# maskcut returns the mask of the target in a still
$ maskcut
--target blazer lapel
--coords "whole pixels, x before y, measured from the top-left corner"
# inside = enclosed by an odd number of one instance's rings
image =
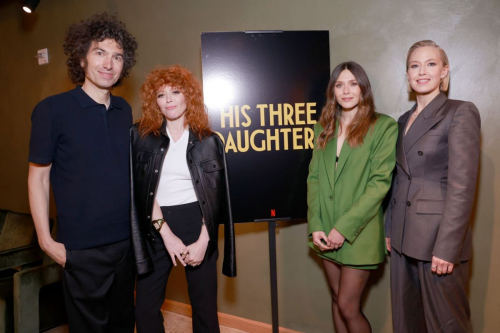
[[[404,148],[403,140],[404,138],[404,132],[411,114],[416,106],[416,104],[406,115],[402,117],[398,123],[399,128],[397,144],[396,149],[396,158],[397,162],[408,175],[410,174],[409,171],[408,165]]]
[[[336,153],[337,139],[335,136],[334,138],[329,141],[326,146],[323,152],[323,159],[327,173],[329,184],[330,182],[330,187],[333,189],[334,182]]]
[[[445,117],[443,116],[435,116],[440,107],[446,102],[447,98],[445,94],[441,92],[441,93],[432,100],[422,111],[422,117],[417,117],[417,118],[409,129],[406,135],[404,135],[403,141],[404,149],[405,153],[408,153],[409,149],[413,146],[418,139],[437,123]]]
[[[349,143],[345,140],[341,149],[340,156],[339,154],[339,159],[336,170],[335,171],[335,183],[336,183],[344,167],[347,160],[353,149],[350,147]]]

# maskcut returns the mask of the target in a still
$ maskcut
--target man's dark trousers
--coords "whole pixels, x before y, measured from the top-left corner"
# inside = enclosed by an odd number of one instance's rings
[[[135,324],[134,305],[135,268],[129,239],[117,243],[84,250],[68,250],[66,263],[63,276],[63,285],[66,308],[71,333],[101,333],[108,332],[133,333]]]

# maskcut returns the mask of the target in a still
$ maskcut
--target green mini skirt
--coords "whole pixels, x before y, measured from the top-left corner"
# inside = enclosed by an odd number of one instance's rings
[[[355,269],[368,270],[374,270],[378,268],[379,264],[365,265],[350,265],[339,262],[322,254],[323,253],[316,252],[319,257],[336,263],[340,265]]]

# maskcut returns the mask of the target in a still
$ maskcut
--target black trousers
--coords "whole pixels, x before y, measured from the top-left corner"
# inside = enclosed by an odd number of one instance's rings
[[[134,299],[135,269],[130,239],[113,244],[84,250],[67,250],[67,259],[63,275],[63,288],[70,332],[94,333],[115,332],[134,333]]]
[[[169,275],[172,269],[173,264],[160,235],[154,229],[155,237],[154,246],[148,242],[148,249],[154,263],[154,271],[149,273],[138,276],[136,291],[136,316],[138,333],[164,333],[164,328],[161,307],[165,299],[166,287]],[[217,312],[217,268],[216,264],[218,253],[216,249],[211,254],[207,252],[202,263],[196,267],[186,266],[185,271],[188,284],[188,291],[192,309],[192,324],[194,333],[220,333]],[[189,245],[197,241],[201,232],[202,222],[202,216],[198,202],[181,205],[165,207],[161,207],[163,215],[173,233],[182,240],[185,245]]]
[[[391,249],[391,294],[393,329],[394,333],[463,333],[472,332],[470,317],[470,310],[466,290],[469,272],[469,261],[464,261],[454,267],[452,274],[440,276],[431,272],[431,261],[423,261],[408,257]]]

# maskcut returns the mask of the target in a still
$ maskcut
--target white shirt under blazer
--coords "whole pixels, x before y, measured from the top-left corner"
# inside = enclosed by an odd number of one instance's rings
[[[156,200],[160,206],[172,206],[190,203],[198,201],[194,189],[190,172],[187,163],[186,153],[189,139],[189,130],[187,127],[178,141],[174,141],[168,129],[167,134],[170,139],[169,146],[162,166],[160,179],[156,196]]]

